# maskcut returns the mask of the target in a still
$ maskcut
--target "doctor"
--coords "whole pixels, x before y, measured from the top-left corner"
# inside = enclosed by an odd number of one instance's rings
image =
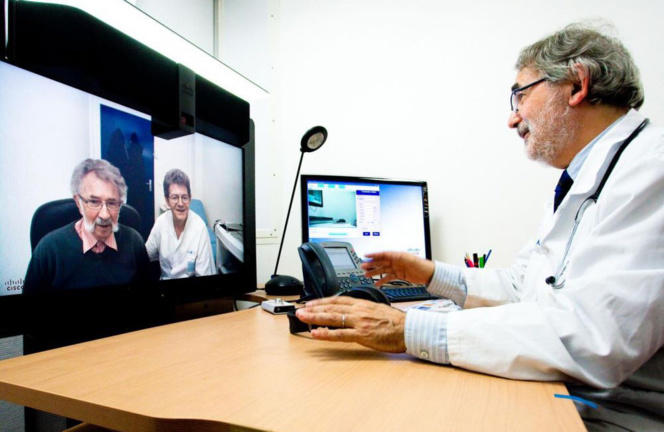
[[[581,402],[576,404],[589,430],[664,430],[664,216],[664,129],[647,124],[645,117],[636,111],[645,99],[638,71],[623,43],[582,24],[573,24],[523,49],[516,65],[518,71],[511,95],[511,112],[508,123],[522,137],[528,157],[564,170],[553,201],[545,213],[538,233],[520,252],[513,266],[503,269],[467,269],[393,252],[377,253],[363,266],[368,276],[383,275],[378,284],[397,278],[428,284],[428,291],[453,300],[463,309],[446,313],[409,310],[406,314],[389,307],[347,297],[338,297],[312,301],[296,313],[306,323],[344,328],[333,330],[322,328],[311,331],[315,339],[354,342],[382,351],[405,352],[426,360],[513,379],[566,381],[570,393],[599,405],[598,409]]]
[[[160,260],[161,279],[175,279],[216,274],[209,235],[204,221],[196,214],[190,210],[191,196],[190,180],[186,173],[178,169],[172,169],[166,173],[163,183],[164,198],[167,203],[169,210],[157,218],[146,243],[146,248],[150,261]]]

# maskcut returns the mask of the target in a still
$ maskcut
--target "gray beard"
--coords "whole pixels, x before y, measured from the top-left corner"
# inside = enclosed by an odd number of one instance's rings
[[[530,133],[530,145],[525,148],[529,158],[551,165],[556,161],[568,143],[570,143],[575,133],[575,128],[569,115],[569,106],[565,104],[564,108],[558,102],[560,99],[553,97],[542,110],[536,120],[524,120],[525,126]],[[543,136],[549,137],[544,141]]]

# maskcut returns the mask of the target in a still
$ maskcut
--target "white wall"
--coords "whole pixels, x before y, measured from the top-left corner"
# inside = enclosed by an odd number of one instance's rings
[[[155,185],[155,217],[159,216],[166,208],[165,198],[163,192],[163,182],[166,172],[177,167],[186,173],[190,179],[192,198],[201,200],[204,206],[209,228],[213,228],[214,221],[218,219],[230,222],[242,222],[242,153],[240,149],[199,134],[195,134],[169,140],[155,138],[155,173],[154,177]]]
[[[258,281],[266,281],[272,273],[299,155],[299,140],[305,131],[318,123],[326,126],[331,136],[323,148],[304,159],[303,173],[411,178],[429,181],[434,258],[460,264],[464,252],[493,250],[490,267],[508,265],[521,245],[530,237],[537,225],[544,200],[550,197],[559,173],[526,159],[516,133],[507,128],[509,90],[516,74],[513,65],[520,49],[570,22],[595,16],[612,22],[641,69],[647,100],[641,111],[657,123],[664,123],[664,59],[664,30],[660,22],[664,16],[664,2],[657,0],[600,0],[572,1],[513,0],[456,2],[431,0],[221,0],[222,61],[270,91],[271,97],[250,107],[257,134],[257,218],[261,237],[258,241]],[[302,276],[296,249],[300,242],[299,200],[297,195],[278,272]]]
[[[277,87],[276,63],[279,50],[279,29],[278,10],[279,0],[217,0],[219,4],[220,41],[219,59],[258,85],[272,93]],[[286,211],[283,205],[279,186],[282,182],[281,171],[276,169],[277,165],[276,161],[281,150],[276,138],[277,112],[276,108],[277,98],[270,97],[251,103],[250,113],[255,122],[256,150],[256,172],[261,176],[256,185],[256,201],[257,205],[256,220],[259,254],[266,248],[269,252],[279,240]],[[291,183],[295,173],[290,173]],[[299,141],[291,144],[299,147]],[[274,261],[274,257],[267,259]]]
[[[242,151],[236,147],[223,144],[213,139],[196,133],[197,144],[196,153],[196,165],[195,177],[200,184],[198,188],[197,197],[203,200],[210,229],[217,219],[227,222],[241,223],[242,219],[243,184],[242,179]]]
[[[526,0],[453,2],[421,0],[402,1],[388,0],[280,0],[276,71],[278,87],[270,90],[276,100],[275,147],[281,150],[273,168],[281,180],[279,193],[284,215],[299,154],[292,148],[306,129],[319,123],[329,128],[329,140],[319,152],[306,155],[302,172],[423,179],[429,181],[434,258],[462,265],[463,252],[493,250],[490,267],[509,265],[516,252],[534,231],[541,215],[542,202],[552,194],[559,172],[527,160],[516,132],[507,128],[509,90],[516,74],[513,66],[520,49],[573,20],[599,16],[613,23],[640,67],[646,91],[646,103],[641,110],[656,123],[664,123],[664,59],[663,2],[640,0],[627,3],[621,0],[559,0],[555,2]],[[296,249],[301,240],[298,212],[291,219],[280,264],[280,273],[302,276]],[[272,245],[259,246],[258,281],[266,280],[273,266],[277,248]]]
[[[213,16],[215,0],[130,0],[131,3],[160,22],[211,55],[214,53],[214,23]]]
[[[73,167],[90,154],[91,150],[89,125],[90,97],[86,94],[44,79],[40,76],[24,71],[0,62],[0,129],[3,133],[0,137],[0,171],[2,178],[0,185],[0,195],[4,204],[0,208],[0,295],[15,294],[14,288],[21,286],[31,254],[30,242],[30,223],[35,210],[45,202],[72,196],[69,185]]]

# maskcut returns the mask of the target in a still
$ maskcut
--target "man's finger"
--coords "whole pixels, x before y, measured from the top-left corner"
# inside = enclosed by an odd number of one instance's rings
[[[375,269],[371,270],[365,270],[365,276],[368,277],[372,277],[378,275],[380,275],[386,273],[386,272],[381,269]]]
[[[381,286],[396,279],[398,279],[392,274],[390,274],[383,277],[377,281],[375,283],[376,286]]]
[[[319,306],[326,305],[352,305],[357,300],[350,297],[344,296],[335,296],[329,297],[308,301],[305,306],[308,310],[309,309]]]
[[[311,324],[322,326],[344,327],[349,327],[348,315],[336,312],[313,312],[303,309],[299,309],[296,313],[297,317],[302,321]]]
[[[314,339],[330,341],[339,342],[356,342],[359,336],[356,330],[352,329],[339,329],[331,330],[325,327],[321,328],[313,329],[311,333]]]
[[[373,259],[373,260],[362,263],[361,267],[366,268],[374,268],[379,267],[385,264],[385,261],[380,259]]]

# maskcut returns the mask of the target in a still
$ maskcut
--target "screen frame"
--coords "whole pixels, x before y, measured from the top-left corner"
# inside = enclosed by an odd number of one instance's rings
[[[310,242],[309,234],[308,193],[307,183],[311,181],[349,183],[372,183],[380,185],[398,185],[417,186],[422,188],[423,194],[422,200],[423,206],[423,220],[425,235],[425,251],[426,259],[432,260],[430,231],[428,189],[428,185],[426,181],[402,179],[395,179],[371,177],[326,175],[302,174],[300,178],[301,210],[301,227],[302,243]]]
[[[0,48],[0,61],[146,114],[152,116],[152,132],[168,130],[178,133],[181,96],[178,64],[99,20],[76,8],[68,6],[7,0],[0,11],[3,27]],[[16,295],[0,296],[0,336],[22,333],[40,306],[51,302],[79,304],[79,298],[87,304],[101,305],[110,297],[116,298],[119,294],[148,308],[160,309],[159,315],[166,317],[173,308],[182,304],[235,296],[255,291],[257,286],[255,232],[255,136],[248,103],[199,76],[194,71],[195,87],[195,132],[241,149],[242,162],[244,262],[239,272],[181,280],[156,281],[139,294],[125,286],[92,288],[60,295],[51,293],[43,296]]]

